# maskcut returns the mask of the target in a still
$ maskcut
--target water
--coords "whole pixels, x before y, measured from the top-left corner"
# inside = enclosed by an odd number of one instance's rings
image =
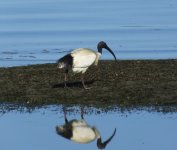
[[[106,41],[116,54],[118,59],[170,59],[177,58],[177,0],[171,0],[83,0],[1,0],[0,3],[0,67],[19,66],[33,64],[53,63],[59,58],[73,49],[81,47],[88,47],[96,50],[97,43],[101,40]],[[168,149],[173,150],[177,150],[177,113],[168,113],[166,114],[142,110],[142,111],[125,112],[115,111],[106,113],[102,112],[98,114],[92,113],[84,115],[87,122],[92,126],[96,126],[99,130],[104,141],[113,131],[116,127],[117,133],[111,142],[107,145],[107,149],[118,149],[131,150],[139,149],[146,150],[155,149],[166,150]],[[95,141],[89,144],[77,144],[63,138],[56,134],[55,127],[64,123],[63,113],[60,108],[53,106],[49,109],[40,108],[28,113],[17,111],[12,111],[4,113],[4,110],[0,109],[0,144],[2,150],[29,150],[70,149],[74,150],[85,149],[83,150],[97,149]],[[67,119],[80,118],[80,114],[71,112]],[[113,59],[111,55],[104,51],[102,59]]]
[[[177,57],[177,1],[173,0],[151,0],[147,1],[143,0],[83,0],[77,0],[73,1],[69,0],[33,0],[29,1],[25,0],[7,0],[0,2],[0,67],[17,66],[32,64],[47,63],[52,63],[72,49],[80,47],[88,47],[96,50],[96,44],[101,40],[105,40],[114,51],[119,59],[171,59]],[[111,55],[104,51],[102,59],[112,59]]]
[[[93,112],[99,111],[94,108],[89,108],[85,113],[84,117],[89,125],[97,127],[104,141],[113,133],[114,128],[118,129],[117,130],[116,134],[112,140],[107,146],[106,149],[122,149],[126,150],[135,149],[140,149],[144,150],[155,149],[165,150],[169,149],[172,150],[176,150],[177,146],[177,133],[176,135],[177,127],[177,113],[168,113],[166,114],[154,112],[143,111],[121,112],[117,111],[107,112],[102,112],[98,114]],[[16,150],[14,149],[23,150],[36,150],[43,149],[41,150],[58,149],[68,149],[79,150],[83,149],[88,150],[93,149],[97,149],[96,140],[88,144],[80,144],[69,141],[60,136],[56,134],[55,126],[64,124],[64,116],[61,107],[51,106],[50,107],[37,109],[29,113],[22,112],[16,111],[11,111],[0,115],[0,141],[1,149],[6,150]],[[68,120],[73,119],[80,119],[80,111],[78,107],[75,107],[70,110],[67,115]],[[92,113],[87,114],[89,109],[92,109],[93,113]],[[72,110],[77,108],[77,113]]]

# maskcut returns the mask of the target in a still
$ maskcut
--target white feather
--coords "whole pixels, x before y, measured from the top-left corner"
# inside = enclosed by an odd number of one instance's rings
[[[71,54],[73,58],[73,69],[72,67],[73,72],[79,73],[80,72],[85,73],[85,72],[88,68],[90,66],[95,63],[96,64],[98,63],[94,61],[98,61],[98,60],[101,55],[101,54],[98,53],[90,49],[84,48],[80,48],[78,49],[77,49],[71,52]]]
[[[86,121],[82,119],[83,120],[77,120],[72,123],[73,128],[74,127],[83,126],[88,126],[87,122]]]
[[[73,129],[73,135],[71,139],[73,141],[79,143],[87,143],[91,142],[96,139],[96,137],[95,133],[91,127],[85,126],[75,126]]]
[[[79,143],[87,143],[91,142],[96,139],[96,135],[94,130],[92,130],[94,129],[90,127],[85,120],[78,120],[72,123],[74,124],[72,124],[73,130],[73,135],[71,139],[73,141]]]

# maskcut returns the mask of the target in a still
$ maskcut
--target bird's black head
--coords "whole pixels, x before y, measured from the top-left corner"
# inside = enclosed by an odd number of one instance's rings
[[[98,50],[98,51],[102,49],[103,48],[104,48],[108,47],[106,43],[104,41],[100,41],[97,46]]]
[[[107,145],[112,139],[115,135],[116,131],[116,128],[113,133],[106,141],[102,142],[102,141],[101,137],[97,139],[97,147],[100,149],[105,149]]]
[[[104,41],[100,41],[97,46],[98,52],[102,54],[102,49],[104,48],[108,50],[113,56],[115,59],[116,61],[117,59],[114,53],[113,52],[107,45]]]

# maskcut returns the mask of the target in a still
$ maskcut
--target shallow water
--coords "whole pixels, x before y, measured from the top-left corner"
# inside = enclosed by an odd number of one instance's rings
[[[118,59],[168,59],[177,58],[177,1],[173,0],[86,0],[17,0],[5,0],[0,2],[0,67],[20,66],[24,65],[44,63],[52,63],[72,49],[80,47],[88,47],[96,50],[97,43],[101,40],[106,41],[116,54]],[[166,150],[168,149],[173,150],[177,150],[177,113],[161,113],[143,110],[139,111],[122,111],[103,112],[84,114],[85,119],[89,124],[97,127],[102,136],[103,140],[109,137],[115,128],[117,129],[116,135],[111,142],[107,145],[107,149],[122,149],[126,150],[131,149],[139,149],[146,150],[155,149]],[[37,150],[62,149],[90,149],[97,149],[95,141],[89,144],[77,144],[58,136],[55,130],[56,125],[64,124],[64,116],[61,107],[51,106],[48,108],[42,108],[34,110],[31,112],[13,110],[5,113],[1,107],[0,112],[0,145],[2,150]],[[68,119],[80,119],[80,114],[71,112],[68,115]],[[112,59],[111,55],[104,51],[101,59]]]
[[[177,136],[176,132],[177,130],[177,113],[168,113],[164,114],[160,112],[149,112],[144,110],[140,111],[136,110],[132,111],[126,111],[122,112],[118,111],[102,112],[93,108],[86,108],[84,117],[89,125],[97,127],[104,141],[113,133],[114,128],[118,129],[117,130],[116,134],[112,140],[107,146],[106,149],[140,149],[144,150],[155,149],[165,150],[169,149],[172,150],[176,150],[177,146],[176,142]],[[61,106],[50,106],[45,108],[36,109],[31,112],[19,111],[14,110],[9,112],[4,113],[0,113],[0,141],[1,149],[6,150],[12,150],[16,149],[21,150],[37,150],[41,149],[45,150],[54,149],[69,149],[78,150],[83,149],[87,150],[92,149],[97,149],[96,144],[96,140],[88,144],[80,144],[69,141],[60,136],[56,134],[55,126],[64,124],[64,116],[62,111]],[[80,119],[80,111],[79,107],[72,107],[66,109],[70,110],[67,115],[68,120],[73,119]],[[92,109],[92,113],[88,113],[90,109]]]
[[[0,2],[0,67],[15,66],[43,63],[50,63],[54,62],[59,58],[74,48],[85,47],[96,49],[97,42],[104,39],[114,51],[119,59],[160,59],[177,58],[177,8],[176,10],[177,1],[173,0],[151,0],[147,1],[143,0],[94,0],[74,0],[76,1],[68,0],[33,0],[29,1],[25,0],[8,0]],[[102,59],[112,59],[111,55],[104,51]]]

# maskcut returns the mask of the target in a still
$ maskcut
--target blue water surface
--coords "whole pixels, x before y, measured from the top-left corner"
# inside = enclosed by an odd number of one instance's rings
[[[107,146],[106,149],[110,149],[115,150],[119,149],[130,150],[140,149],[143,150],[157,150],[155,149],[164,150],[176,150],[177,146],[176,142],[177,136],[176,132],[177,130],[177,113],[169,113],[165,114],[161,113],[144,111],[135,111],[133,112],[114,112],[94,114],[94,113],[84,115],[85,119],[90,126],[95,126],[99,131],[102,137],[103,141],[107,139],[113,132],[116,127],[117,131],[116,134],[112,140]],[[50,109],[38,109],[30,113],[10,112],[4,114],[0,114],[0,144],[2,150],[44,150],[54,150],[63,149],[70,150],[68,149],[77,150],[88,150],[92,149],[94,150],[98,149],[96,145],[96,141],[86,144],[78,144],[63,138],[56,133],[55,126],[64,124],[64,116],[60,109],[56,110],[54,105]],[[75,119],[80,119],[80,112],[76,113],[71,113],[67,114],[68,120]]]
[[[0,1],[0,67],[17,66],[44,63],[53,63],[59,58],[73,49],[81,47],[91,48],[96,50],[97,43],[101,40],[106,41],[116,54],[119,59],[172,59],[177,58],[177,1],[173,0],[151,0],[147,1],[143,0],[73,0],[7,0],[3,1]],[[101,59],[113,59],[111,55],[105,51],[104,52]]]
[[[57,59],[66,54],[73,49],[81,47],[96,49],[98,41],[105,40],[115,53],[118,59],[176,59],[177,57],[177,0],[0,0],[0,67],[8,67],[35,64],[54,63]],[[155,113],[151,113],[147,111],[139,111],[125,114],[120,112],[93,114],[89,114],[85,115],[85,119],[89,124],[98,128],[101,134],[103,139],[108,138],[116,127],[117,133],[106,149],[118,150],[177,150],[177,113],[169,114]],[[83,150],[97,149],[95,141],[89,144],[77,144],[58,136],[55,130],[56,125],[64,124],[63,112],[40,109],[31,113],[24,113],[13,111],[6,113],[0,113],[0,149],[5,150],[55,150],[62,149]],[[105,51],[103,51],[102,59],[113,59],[111,55]],[[71,113],[68,117],[69,119],[80,118],[80,114],[75,114]]]

